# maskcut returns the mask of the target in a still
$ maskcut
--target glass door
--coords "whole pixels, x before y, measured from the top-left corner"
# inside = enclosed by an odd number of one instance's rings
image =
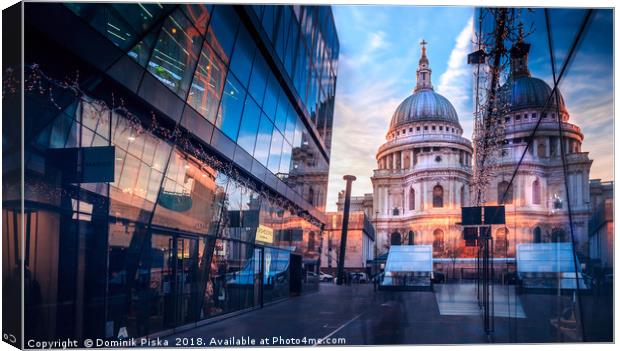
[[[193,321],[192,306],[192,292],[197,290],[198,239],[194,237],[185,237],[175,234],[153,233],[151,240],[151,268],[150,287],[153,297],[153,305],[149,318],[150,330],[159,330],[185,324]]]

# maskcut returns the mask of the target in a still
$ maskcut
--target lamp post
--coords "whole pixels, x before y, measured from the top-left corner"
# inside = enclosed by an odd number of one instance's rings
[[[341,286],[344,279],[344,269],[346,246],[347,233],[348,229],[348,224],[350,208],[350,202],[351,190],[352,182],[356,180],[356,177],[352,175],[345,175],[343,178],[346,182],[345,200],[344,204],[343,215],[342,230],[341,235],[339,255],[338,264],[337,284]]]

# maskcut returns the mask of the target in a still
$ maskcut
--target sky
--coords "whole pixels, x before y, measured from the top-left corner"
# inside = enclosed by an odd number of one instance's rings
[[[472,72],[466,61],[467,55],[471,50],[475,10],[471,7],[358,6],[332,6],[340,43],[340,51],[327,203],[327,210],[334,210],[338,192],[344,189],[343,174],[352,174],[358,177],[351,190],[354,196],[372,192],[371,175],[376,166],[375,151],[383,144],[392,114],[399,104],[412,93],[415,83],[415,73],[421,52],[419,43],[423,39],[427,41],[427,54],[432,72],[432,82],[436,91],[450,100],[457,112],[464,131],[463,136],[471,139],[473,129]],[[585,136],[581,151],[588,151],[593,162],[590,178],[613,180],[613,19],[611,10],[596,10],[572,61],[568,66],[560,88],[571,117],[570,121],[580,126]],[[526,39],[533,45],[530,52],[530,72],[551,84],[552,76],[543,10],[523,11],[523,19],[530,33]],[[550,19],[557,72],[564,62],[574,37],[585,14],[585,10],[567,10],[555,9],[550,11]]]

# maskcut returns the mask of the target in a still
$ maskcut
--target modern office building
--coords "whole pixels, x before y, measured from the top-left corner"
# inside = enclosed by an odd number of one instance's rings
[[[23,170],[21,162],[20,116],[5,114],[3,129],[3,278],[5,285],[18,282],[24,269],[25,339],[140,337],[185,328],[317,288],[318,283],[303,272],[318,269],[319,245],[308,245],[309,240],[319,242],[325,222],[324,207],[330,151],[339,42],[329,6],[291,6],[130,3],[24,3],[23,7],[24,53]],[[5,103],[19,101],[19,89],[6,89]]]

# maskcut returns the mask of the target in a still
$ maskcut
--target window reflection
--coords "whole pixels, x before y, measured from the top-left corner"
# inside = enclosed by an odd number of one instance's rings
[[[129,49],[146,29],[150,27],[159,17],[163,12],[164,8],[161,4],[153,3],[149,4],[145,3],[137,4],[108,4],[86,3],[68,3],[64,5],[84,19],[94,28],[123,50]]]
[[[241,122],[237,144],[245,149],[249,154],[253,153],[259,125],[261,112],[260,108],[249,95],[246,99],[243,113],[243,117]]]
[[[274,129],[272,124],[265,114],[261,115],[261,119],[257,135],[256,145],[253,156],[257,160],[262,164],[266,166],[268,161],[272,135]]]
[[[170,16],[165,21],[147,67],[147,69],[165,85],[178,95],[184,97],[188,89],[202,41],[200,33],[187,19],[179,9]]]
[[[230,69],[234,72],[244,86],[247,86],[249,80],[256,47],[253,40],[247,31],[244,26],[240,26],[239,33],[236,42],[230,65]]]
[[[224,83],[224,78],[226,74],[226,67],[215,54],[214,50],[206,43],[203,47],[187,100],[189,104],[208,120],[214,124],[218,105],[220,100]]]
[[[234,141],[236,141],[243,108],[243,103],[245,100],[245,91],[236,78],[229,74],[226,80],[226,84],[223,93],[223,95],[218,113],[218,117],[215,125],[225,134]]]
[[[278,173],[279,169],[281,152],[282,150],[283,137],[281,133],[276,129],[273,130],[269,159],[267,168],[273,173]]]
[[[250,93],[255,99],[259,104],[262,104],[266,86],[268,75],[270,70],[262,55],[258,53],[255,58],[250,81],[248,89]]]
[[[211,168],[203,166],[176,150],[173,154],[169,163],[159,196],[152,222],[159,225],[191,232],[215,235],[215,224],[219,219],[220,210],[226,189],[217,184],[216,171]]]
[[[179,5],[183,10],[185,14],[196,27],[203,36],[206,31],[206,27],[209,22],[210,17],[213,9],[213,5],[205,4],[197,4],[194,3],[190,4]]]
[[[213,16],[207,33],[206,40],[213,48],[224,62],[228,63],[230,61],[230,57],[239,23],[239,19],[232,6],[217,6],[214,10]]]

